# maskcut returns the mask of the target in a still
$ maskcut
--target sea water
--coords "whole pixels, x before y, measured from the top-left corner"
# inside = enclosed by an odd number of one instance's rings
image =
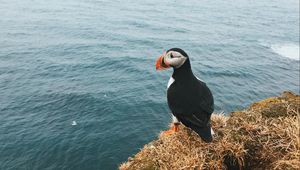
[[[245,108],[252,102],[280,94],[284,89],[299,93],[299,0],[197,0],[186,1],[174,0],[148,0],[140,1],[128,0],[124,1],[82,0],[21,0],[0,1],[0,169],[6,170],[15,169],[28,169],[32,170],[53,169],[91,170],[96,169],[110,170],[117,169],[118,165],[137,152],[147,143],[155,139],[160,131],[167,129],[171,120],[166,97],[166,86],[172,70],[156,72],[155,59],[171,47],[181,47],[190,55],[193,73],[206,82],[215,97],[215,111],[227,113]]]

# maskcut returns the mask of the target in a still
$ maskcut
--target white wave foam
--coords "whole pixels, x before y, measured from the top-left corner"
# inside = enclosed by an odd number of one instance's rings
[[[77,122],[76,121],[72,121],[72,126],[76,126],[77,124]]]
[[[291,59],[298,60],[300,59],[299,54],[299,45],[295,44],[286,44],[282,45],[272,45],[271,48],[274,52],[284,57],[290,58]]]

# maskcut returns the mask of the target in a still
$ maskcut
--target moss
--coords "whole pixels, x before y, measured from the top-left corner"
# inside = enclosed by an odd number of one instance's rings
[[[300,112],[300,108],[299,106],[300,100],[300,96],[298,95],[293,94],[292,92],[286,91],[279,97],[274,97],[263,100],[255,103],[250,106],[250,109],[257,111],[261,113],[263,117],[274,117],[291,116],[288,114],[293,114],[289,111],[292,110],[293,110],[295,116],[295,113]]]

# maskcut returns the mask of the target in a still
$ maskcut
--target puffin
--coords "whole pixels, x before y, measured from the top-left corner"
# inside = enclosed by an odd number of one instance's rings
[[[164,70],[173,67],[173,73],[169,80],[167,87],[167,97],[168,105],[172,113],[172,124],[170,129],[162,133],[162,135],[168,135],[173,134],[179,131],[178,127],[181,123],[185,126],[191,129],[199,135],[203,141],[207,143],[212,142],[212,137],[213,131],[211,127],[211,123],[210,119],[212,114],[214,110],[214,101],[212,93],[208,87],[205,82],[200,79],[193,74],[191,66],[189,57],[186,52],[179,48],[171,48],[162,54],[156,61],[156,70]]]

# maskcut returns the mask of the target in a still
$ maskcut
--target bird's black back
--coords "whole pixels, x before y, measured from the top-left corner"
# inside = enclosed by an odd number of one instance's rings
[[[168,102],[169,107],[173,113],[174,114],[179,115],[183,114],[187,115],[192,114],[198,115],[196,114],[204,114],[204,113],[209,115],[213,112],[214,108],[214,101],[211,92],[204,82],[203,82],[199,80],[193,75],[187,75],[186,78],[182,79],[178,78],[175,77],[175,82],[169,87],[167,92]]]

